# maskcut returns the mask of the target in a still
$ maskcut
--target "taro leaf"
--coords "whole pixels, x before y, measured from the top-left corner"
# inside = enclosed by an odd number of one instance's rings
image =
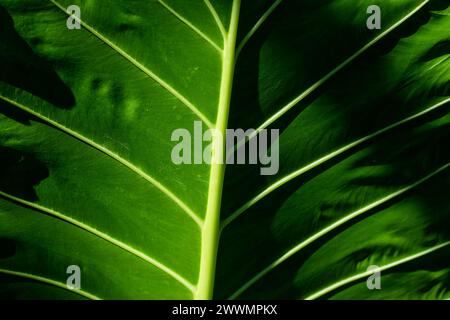
[[[383,21],[380,31],[366,28],[367,10],[373,1],[323,0],[147,0],[0,0],[0,298],[78,299],[209,299],[213,298],[364,299],[445,299],[450,297],[450,214],[449,195],[450,10],[447,0],[379,0]],[[176,165],[171,160],[173,130],[186,127],[192,134],[195,120],[224,134],[227,128],[279,129],[279,168],[275,175],[261,176],[259,165],[192,164]],[[68,267],[75,265],[81,267],[81,289],[67,287]],[[381,290],[369,290],[366,283],[375,264],[381,272]],[[70,17],[65,9],[72,5],[80,6],[81,17]],[[67,19],[80,23],[81,29],[68,29]],[[215,150],[213,161],[222,153]]]

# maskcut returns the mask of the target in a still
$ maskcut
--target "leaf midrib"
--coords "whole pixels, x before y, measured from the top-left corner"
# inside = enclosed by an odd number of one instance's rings
[[[31,109],[16,101],[0,95],[1,99],[36,117],[67,134],[83,142],[109,156],[140,176],[152,184],[165,194],[193,219],[200,228],[206,230],[209,228],[203,228],[203,221],[182,201],[172,192],[155,179],[137,167],[127,160],[89,138]],[[90,226],[51,209],[15,197],[2,192],[0,192],[1,196],[63,220],[97,236],[146,261],[168,274],[192,292],[197,294],[199,291],[196,287],[180,275],[168,267],[147,255],[124,243]],[[77,17],[74,17],[82,26],[159,84],[178,99],[203,121],[210,128],[214,127],[210,120],[205,117],[191,102],[151,71],[91,26]],[[221,89],[221,96],[228,100],[221,103],[223,111],[219,116],[219,119],[224,114],[228,115],[229,103],[231,93],[232,69],[229,68],[234,65],[227,62],[225,69],[231,72],[226,85],[230,89],[228,93]],[[162,1],[158,1],[162,5],[180,20],[185,23],[195,32],[217,49],[221,49],[220,48],[182,16],[177,13],[170,7]],[[223,26],[218,16],[213,7],[208,0],[204,0],[208,8],[216,21],[221,32],[225,35]],[[230,34],[227,43],[229,49],[227,54],[234,54],[234,44],[231,38],[236,37],[236,30]],[[62,5],[55,0],[48,0],[65,13],[69,14]],[[217,121],[224,126],[223,131],[224,133],[227,121],[225,117],[225,121]],[[37,279],[42,277],[29,275]],[[50,279],[49,282],[60,283]],[[233,3],[238,3],[240,7],[239,0]],[[209,284],[212,289],[213,283]],[[237,29],[237,20],[235,26]]]
[[[107,44],[114,49],[132,63],[156,81],[161,84],[164,88],[170,92],[182,102],[195,113],[203,121],[211,128],[215,126],[207,119],[207,118],[203,116],[201,112],[186,99],[177,92],[171,92],[169,84],[169,89],[164,85],[154,78],[153,76],[155,76],[159,79],[154,73],[147,69],[141,64],[125,52],[124,51],[120,52],[121,49],[115,45],[106,38],[103,39],[101,34],[100,34],[94,29],[88,25],[87,25],[82,21],[79,22],[82,23],[84,27],[106,43]],[[280,114],[279,113],[279,112],[274,116],[278,115],[278,113],[280,115],[275,118],[274,118],[272,122],[270,122],[273,117],[269,118],[266,122],[263,123],[258,130],[262,129],[266,126],[269,125],[284,114],[288,110],[294,106],[300,101],[303,99],[313,91],[315,90],[335,74],[338,72],[353,60],[357,58],[356,54],[350,58],[345,62],[332,71],[332,72],[323,78],[317,83],[311,87],[306,91],[289,104],[280,110],[281,111],[287,107],[288,106],[290,107],[289,108]],[[392,30],[396,28],[402,23],[416,12],[422,8],[425,4],[429,2],[429,0],[426,0],[414,10],[409,15],[405,17],[400,21],[396,24],[390,28],[388,32],[392,29]],[[215,213],[217,219],[220,215],[220,200],[215,200],[215,206],[217,206],[217,202],[219,207],[219,211]],[[195,217],[199,219],[199,222],[195,221],[204,229],[206,229],[204,225],[203,226],[203,221],[200,220],[196,214],[192,212],[193,213]],[[65,9],[54,0],[48,0],[50,1],[56,5],[62,10],[66,13]],[[6,101],[15,105],[16,105],[16,103],[4,97],[0,96],[0,98]],[[116,160],[120,161],[111,155],[105,152],[98,148],[96,148],[115,159]],[[238,0],[233,0],[233,8],[236,3],[240,3],[240,1]],[[55,122],[56,123],[50,123],[53,125],[58,128],[59,124]],[[282,0],[277,0],[278,4],[276,5],[272,11],[276,8],[281,1]],[[92,144],[85,141],[81,138],[76,137],[78,138],[77,139],[81,140],[91,145],[93,145]],[[442,248],[440,247],[444,246],[450,244],[450,243],[445,243],[445,244],[436,247]],[[233,79],[231,78],[228,85],[231,86]],[[32,114],[41,118],[38,113],[32,113]],[[431,249],[427,249],[424,254],[429,253]],[[218,184],[223,184],[223,177],[222,176],[220,183]],[[42,119],[48,122],[52,120],[49,119]],[[226,119],[228,116],[228,110],[226,110]],[[221,116],[219,111],[218,119],[220,120]],[[235,44],[233,44],[233,52],[235,52],[234,47],[235,49]],[[116,155],[110,151],[111,153],[121,159],[120,156]],[[86,138],[86,139],[94,144],[96,143],[90,140]],[[126,165],[128,168],[136,172],[135,170],[134,170],[130,167]],[[204,3],[209,3],[209,1],[207,0],[203,0],[206,2]],[[227,120],[224,121],[226,129],[226,126]],[[227,108],[229,108],[229,101],[227,104]],[[196,110],[192,110],[191,106],[192,107]],[[227,51],[225,48],[223,52]],[[406,119],[401,121],[407,121],[407,119]],[[222,127],[219,125],[215,127]],[[382,130],[381,131],[387,130],[386,129],[386,128]],[[413,256],[416,258],[417,254]],[[142,174],[146,175],[143,171]],[[359,51],[363,50],[364,53],[364,48]],[[241,49],[236,50],[239,52],[240,50]],[[135,169],[141,170],[139,169],[135,167]],[[220,169],[224,171],[224,168]],[[216,191],[219,188],[215,188]],[[4,270],[0,270],[1,273]],[[350,61],[347,63],[348,60],[352,60]],[[221,91],[221,96],[222,94],[222,89]],[[218,120],[217,122],[222,122]],[[206,223],[206,218],[205,220],[205,225]],[[195,29],[192,30],[196,31],[198,33]],[[65,288],[65,285],[62,286]],[[264,20],[261,22],[264,22],[265,18]],[[232,26],[229,28],[233,28]],[[219,110],[220,112],[220,108],[219,106]],[[71,129],[65,128],[69,130]],[[133,166],[131,163],[129,164]],[[207,194],[211,194],[210,192]],[[438,249],[434,249],[432,250],[436,250]],[[162,1],[158,1],[161,2],[162,4]],[[162,79],[159,80],[163,81]],[[391,127],[390,125],[388,128]],[[104,148],[107,150],[109,149]],[[152,179],[154,178],[149,177]],[[37,276],[34,277],[38,278]],[[96,298],[95,296],[92,297]],[[245,43],[242,44],[245,45]],[[213,171],[213,169],[210,170]],[[236,27],[237,29],[237,24]],[[92,30],[89,29],[91,28]],[[256,31],[257,27],[255,30]],[[231,90],[230,93],[231,95]],[[298,101],[296,100],[299,99]],[[296,101],[295,103],[293,102]],[[205,119],[202,118],[204,117]],[[209,200],[208,203],[209,204]]]
[[[207,210],[203,227],[202,233],[201,254],[198,287],[194,299],[209,300],[213,298],[214,282],[220,230],[220,215],[225,166],[222,160],[225,146],[226,130],[227,129],[234,75],[236,42],[237,32],[239,20],[240,6],[240,0],[233,0],[231,17],[229,29],[224,40],[224,50],[222,60],[222,70],[219,101],[216,125],[216,129],[221,133],[222,140],[220,146],[221,150],[214,150],[211,162],[209,186],[208,193]]]

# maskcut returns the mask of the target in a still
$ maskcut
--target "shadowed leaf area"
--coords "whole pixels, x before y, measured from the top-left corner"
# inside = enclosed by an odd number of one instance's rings
[[[65,108],[71,108],[75,103],[75,99],[69,87],[64,84],[56,72],[52,69],[51,65],[42,58],[37,56],[27,42],[23,40],[14,27],[13,20],[4,7],[0,5],[0,80],[27,91],[34,95],[46,100],[58,107]],[[35,45],[39,45],[39,38],[31,39],[31,42]]]
[[[36,159],[31,155],[27,155],[9,148],[0,147],[1,156],[0,163],[0,190],[15,196],[32,201],[37,201],[37,196],[35,193],[34,186],[48,177],[48,170],[43,163]]]

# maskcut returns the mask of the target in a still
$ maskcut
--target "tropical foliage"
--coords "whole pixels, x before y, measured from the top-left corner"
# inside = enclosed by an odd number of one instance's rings
[[[448,0],[378,0],[383,19],[380,31],[366,28],[368,0],[147,0],[0,0],[0,296],[7,298],[74,299],[84,298],[117,299],[251,299],[450,299],[449,111],[450,93],[450,10]],[[171,162],[171,133],[178,128],[192,128],[194,120],[224,132],[226,128],[280,128],[280,170],[275,176],[261,176],[257,165],[177,165]],[[81,289],[70,290],[66,285],[67,268],[73,264],[81,268]],[[381,290],[368,290],[366,283],[372,264],[381,267]],[[67,29],[67,6],[79,5],[81,29]]]

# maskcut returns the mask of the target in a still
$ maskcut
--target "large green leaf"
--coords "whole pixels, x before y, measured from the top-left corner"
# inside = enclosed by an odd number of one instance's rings
[[[0,0],[0,296],[9,298],[196,299],[224,298],[439,299],[450,298],[449,110],[450,100],[450,8],[447,0],[381,0],[382,30],[367,30],[369,0],[160,0]],[[179,127],[193,131],[195,121],[224,133],[227,128],[280,128],[280,167],[277,175],[261,176],[259,166],[209,164],[177,165],[171,161],[171,133]],[[81,290],[66,287],[68,265],[81,267]],[[369,290],[366,284],[371,264],[381,269],[382,290]],[[66,25],[69,5],[79,5],[81,29],[69,30]]]

